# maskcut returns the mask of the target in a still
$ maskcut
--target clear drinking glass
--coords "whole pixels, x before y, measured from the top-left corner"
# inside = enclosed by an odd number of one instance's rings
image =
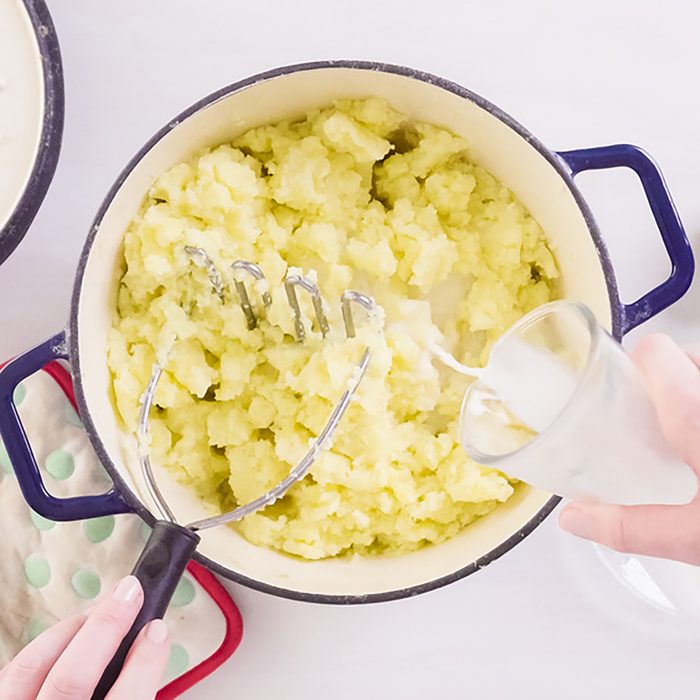
[[[461,414],[462,442],[467,452],[477,463],[495,468],[536,487],[576,500],[592,500],[623,504],[661,503],[670,504],[686,503],[694,497],[697,487],[695,475],[674,453],[663,436],[641,372],[614,339],[599,325],[586,305],[571,301],[558,301],[542,306],[520,320],[494,345],[487,368],[465,393]]]

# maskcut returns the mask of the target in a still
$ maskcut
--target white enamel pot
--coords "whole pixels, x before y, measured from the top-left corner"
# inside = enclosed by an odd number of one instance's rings
[[[689,244],[657,167],[639,148],[623,145],[557,153],[548,149],[510,117],[484,99],[451,82],[407,68],[367,62],[337,61],[290,66],[258,75],[225,88],[190,107],[156,134],[126,166],[101,206],[89,234],[78,266],[68,329],[9,364],[0,374],[0,431],[30,507],[48,518],[66,520],[133,511],[152,524],[154,507],[138,470],[133,435],[121,431],[110,398],[110,376],[107,365],[107,339],[115,297],[117,264],[124,232],[155,177],[202,147],[225,142],[252,126],[304,115],[308,110],[327,105],[335,98],[381,96],[410,117],[446,127],[469,140],[475,159],[511,189],[540,223],[554,247],[562,275],[564,296],[584,301],[617,338],[680,298],[690,285],[694,266]],[[395,558],[366,558],[305,562],[248,543],[228,527],[203,532],[195,559],[219,574],[253,588],[289,598],[326,603],[363,603],[408,597],[449,583],[479,570],[508,551],[536,528],[555,506],[559,498],[523,485],[508,502],[447,542]],[[12,403],[12,391],[21,379],[55,358],[66,358],[71,362],[79,409],[93,445],[115,484],[108,494],[60,500],[49,495],[41,483],[38,469]],[[614,274],[597,226],[572,177],[580,170],[627,166],[639,175],[673,266],[669,278],[632,305],[621,304]],[[157,479],[181,522],[195,520],[205,512],[191,494],[158,469]]]

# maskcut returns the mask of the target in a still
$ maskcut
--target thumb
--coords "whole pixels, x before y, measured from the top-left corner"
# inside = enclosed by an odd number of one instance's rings
[[[653,401],[655,405],[660,425],[668,441],[680,457],[700,476],[700,441],[698,437],[700,430],[700,372],[695,362],[667,336],[657,334],[648,336],[639,342],[631,356],[644,375]]]
[[[630,506],[572,503],[565,507],[560,515],[560,526],[565,530],[579,537],[592,540],[616,550],[636,554],[641,554],[683,561],[691,564],[700,565],[700,499],[683,506],[654,505]]]

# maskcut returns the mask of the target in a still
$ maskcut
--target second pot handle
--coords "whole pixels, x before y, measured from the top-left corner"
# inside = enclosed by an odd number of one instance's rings
[[[639,177],[671,263],[671,273],[666,280],[631,304],[622,304],[622,331],[623,335],[652,317],[676,301],[689,289],[694,273],[694,257],[687,236],[659,167],[649,155],[639,147],[627,143],[606,146],[558,152],[558,156],[564,161],[573,176],[583,171],[624,167],[632,169]]]
[[[119,676],[129,651],[144,626],[149,622],[163,617],[182,575],[200,540],[199,536],[188,528],[169,522],[157,520],[143,551],[131,572],[140,582],[144,592],[144,599],[142,607],[132,626],[103,674],[92,696],[93,700],[103,700],[107,695]]]
[[[0,434],[25,500],[36,513],[55,521],[69,521],[130,512],[130,508],[114,488],[103,494],[60,498],[49,493],[44,485],[39,467],[14,402],[14,392],[20,382],[40,370],[51,361],[68,358],[66,335],[63,331],[11,361],[0,369]]]

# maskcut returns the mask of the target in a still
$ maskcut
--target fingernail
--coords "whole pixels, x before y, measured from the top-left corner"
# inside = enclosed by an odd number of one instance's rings
[[[112,595],[114,599],[124,604],[132,604],[136,599],[140,590],[140,584],[136,577],[130,575],[121,580],[116,587]]]
[[[168,636],[168,631],[166,623],[161,619],[156,619],[149,623],[146,628],[146,637],[151,641],[158,644],[165,642]]]
[[[561,512],[559,520],[560,526],[565,530],[573,534],[583,538],[589,538],[592,531],[593,519],[591,515],[585,511],[575,506],[569,505]]]

